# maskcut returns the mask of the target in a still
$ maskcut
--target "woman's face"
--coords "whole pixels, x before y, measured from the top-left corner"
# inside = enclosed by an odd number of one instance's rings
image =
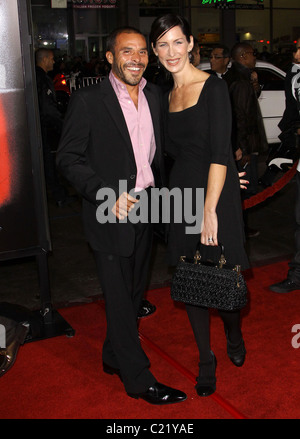
[[[153,51],[158,57],[161,63],[169,72],[174,73],[180,72],[189,61],[188,52],[192,50],[193,46],[193,36],[190,37],[190,42],[188,42],[179,25],[168,30],[162,37],[157,40],[155,48],[153,46]]]

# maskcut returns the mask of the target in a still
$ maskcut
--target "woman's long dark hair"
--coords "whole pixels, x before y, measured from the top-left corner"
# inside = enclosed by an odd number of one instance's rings
[[[152,43],[154,48],[156,46],[157,40],[173,27],[178,26],[181,28],[182,32],[186,37],[188,42],[190,42],[191,31],[190,26],[186,19],[179,15],[171,14],[167,14],[157,18],[152,24],[149,39],[150,37],[150,43]]]

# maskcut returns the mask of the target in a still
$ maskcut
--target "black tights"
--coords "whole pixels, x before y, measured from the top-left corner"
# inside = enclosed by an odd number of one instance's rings
[[[209,309],[203,307],[188,305],[186,305],[187,312],[194,334],[199,351],[200,361],[203,362],[208,362],[211,360],[210,333],[210,328],[209,324],[210,318],[209,313]],[[240,327],[240,311],[224,311],[218,310],[220,316],[228,333],[229,339],[231,343],[236,344],[241,340],[242,333]]]

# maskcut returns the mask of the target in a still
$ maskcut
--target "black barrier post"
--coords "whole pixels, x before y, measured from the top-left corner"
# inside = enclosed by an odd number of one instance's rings
[[[36,313],[37,319],[40,322],[39,329],[33,337],[30,333],[25,341],[29,342],[65,334],[67,336],[72,337],[75,333],[74,329],[65,321],[57,311],[53,309],[51,298],[48,265],[48,254],[43,249],[36,257],[38,269],[40,285],[40,290],[41,310]]]
[[[53,324],[53,314],[51,298],[50,289],[49,275],[48,264],[48,257],[46,252],[42,250],[40,254],[37,255],[36,259],[38,268],[40,288],[41,313],[43,317],[45,324]]]

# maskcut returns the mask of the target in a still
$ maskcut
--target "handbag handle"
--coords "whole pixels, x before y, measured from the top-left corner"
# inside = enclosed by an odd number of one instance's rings
[[[219,248],[220,246],[221,252],[221,253],[219,261],[219,268],[222,268],[226,263],[225,253],[225,249],[223,244],[219,242],[218,245]],[[200,247],[201,244],[199,240],[196,247],[196,251],[194,257],[195,264],[196,264],[201,260]]]

